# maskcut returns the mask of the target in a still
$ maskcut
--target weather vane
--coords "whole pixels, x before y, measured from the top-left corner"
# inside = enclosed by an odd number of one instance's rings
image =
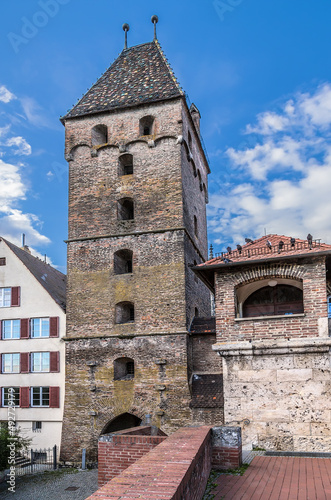
[[[124,49],[127,49],[127,33],[129,30],[130,29],[129,24],[125,23],[124,23],[122,27],[122,28],[125,33],[125,40]]]
[[[154,40],[157,40],[156,25],[158,23],[158,19],[159,20],[157,15],[153,15],[151,19],[151,20],[154,25]]]

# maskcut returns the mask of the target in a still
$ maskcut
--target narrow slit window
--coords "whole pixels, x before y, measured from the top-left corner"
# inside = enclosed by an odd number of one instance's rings
[[[194,230],[195,236],[198,236],[198,225],[197,218],[194,214]]]

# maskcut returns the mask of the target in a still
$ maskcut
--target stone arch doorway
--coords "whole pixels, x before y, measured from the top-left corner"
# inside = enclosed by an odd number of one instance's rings
[[[101,432],[101,435],[110,433],[130,428],[140,426],[142,420],[138,417],[132,414],[124,413],[111,420],[106,424]]]

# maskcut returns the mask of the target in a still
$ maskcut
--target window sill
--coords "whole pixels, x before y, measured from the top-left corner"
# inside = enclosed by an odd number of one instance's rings
[[[268,320],[279,319],[288,318],[305,317],[305,313],[298,313],[296,314],[289,314],[281,315],[265,316],[251,317],[239,318],[235,318],[235,322],[251,321],[262,320]]]

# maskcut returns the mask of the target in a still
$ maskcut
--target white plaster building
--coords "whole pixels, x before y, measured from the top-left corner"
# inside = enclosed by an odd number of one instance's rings
[[[0,237],[0,320],[1,324],[0,357],[1,364],[0,383],[1,391],[0,422],[8,422],[8,389],[14,387],[16,426],[21,428],[21,434],[32,439],[31,445],[34,449],[60,446],[63,414],[65,379],[65,347],[61,339],[65,334],[65,308],[66,276],[46,263],[30,254],[28,247],[21,249]]]

